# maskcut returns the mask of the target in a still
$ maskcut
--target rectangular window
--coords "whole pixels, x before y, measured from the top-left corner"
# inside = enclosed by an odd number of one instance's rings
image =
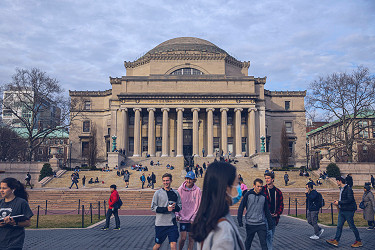
[[[216,125],[220,125],[220,119],[218,115],[216,114],[214,114],[213,117],[213,124]]]
[[[292,122],[285,122],[286,132],[288,133],[292,133],[293,131]]]
[[[148,116],[143,116],[142,119],[142,125],[148,125]]]
[[[285,110],[290,110],[290,101],[285,101]]]
[[[241,123],[242,125],[246,125],[246,117],[242,115],[241,116]]]
[[[90,132],[90,121],[83,121],[83,132]]]
[[[220,143],[220,138],[218,137],[214,137],[213,140],[213,145],[215,153],[216,151],[220,152],[220,145],[219,141]]]
[[[82,144],[82,157],[88,157],[89,153],[89,142],[87,142],[83,141]]]
[[[156,137],[156,149],[157,153],[158,151],[162,151],[162,137]]]
[[[162,125],[162,116],[158,115],[157,117],[156,115],[155,122],[156,120],[156,125]]]
[[[129,146],[128,151],[130,152],[134,152],[134,137],[129,137]]]
[[[233,117],[228,115],[227,119],[228,125],[233,125]]]
[[[148,137],[142,137],[142,152],[148,152]]]
[[[292,157],[294,150],[294,141],[289,141],[289,157]]]
[[[134,114],[130,114],[129,117],[129,125],[134,125],[135,119],[135,118]]]
[[[84,104],[84,110],[90,110],[91,108],[91,101],[85,101]]]
[[[242,137],[242,152],[246,152],[247,141],[247,137]]]

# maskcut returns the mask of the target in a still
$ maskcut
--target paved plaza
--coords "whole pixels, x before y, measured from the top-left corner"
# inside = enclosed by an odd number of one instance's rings
[[[52,249],[56,250],[61,249],[121,249],[138,250],[151,249],[154,244],[154,216],[120,216],[121,224],[121,231],[116,231],[112,230],[104,231],[99,230],[105,222],[102,222],[89,229],[48,229],[26,230],[26,236],[24,249]],[[324,227],[325,231],[322,239],[318,240],[313,240],[309,239],[313,232],[313,228],[304,221],[283,215],[277,228],[274,245],[274,249],[336,249],[328,245],[324,240],[333,238],[336,230],[336,227]],[[374,249],[375,245],[375,231],[369,231],[364,228],[359,228],[360,235],[363,240],[364,246],[360,249]],[[354,242],[354,235],[348,227],[344,227],[343,234],[340,243],[339,249],[351,249],[350,245]],[[252,249],[260,249],[258,238],[255,236]],[[167,239],[161,249],[169,249]],[[246,234],[243,227],[239,229],[244,239]],[[114,218],[112,218],[110,227],[113,228]]]

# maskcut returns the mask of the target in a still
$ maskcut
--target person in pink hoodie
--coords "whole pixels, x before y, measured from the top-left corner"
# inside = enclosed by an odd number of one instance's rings
[[[180,233],[179,250],[183,249],[188,233],[189,233],[188,250],[193,250],[194,245],[194,241],[191,235],[191,225],[194,220],[199,208],[201,200],[201,191],[199,187],[195,185],[196,177],[193,171],[189,171],[185,177],[185,181],[182,184],[178,189],[178,191],[181,197],[182,207],[180,211],[176,213],[176,217],[180,224]]]

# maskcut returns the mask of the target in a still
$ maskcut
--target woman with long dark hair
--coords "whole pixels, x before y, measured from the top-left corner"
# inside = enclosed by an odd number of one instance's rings
[[[232,164],[221,162],[214,162],[208,166],[204,179],[201,203],[195,219],[192,226],[193,239],[198,243],[198,249],[204,250],[213,249],[227,249],[240,250],[245,249],[243,242],[239,233],[237,227],[229,213],[229,207],[233,204],[233,200],[238,201],[235,197],[239,196],[238,187],[238,178],[236,173],[236,169]]]
[[[24,227],[30,226],[30,219],[33,215],[33,214],[28,204],[28,195],[24,187],[24,185],[14,178],[6,178],[1,181],[0,186],[0,193],[2,198],[4,198],[0,200],[0,248],[11,249],[22,249],[23,247],[25,235]]]

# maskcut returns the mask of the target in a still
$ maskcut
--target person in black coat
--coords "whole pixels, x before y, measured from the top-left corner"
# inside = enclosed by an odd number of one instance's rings
[[[352,188],[353,186],[353,179],[351,175],[352,174],[348,174],[345,179],[345,183]]]
[[[340,189],[340,196],[339,200],[335,200],[333,204],[339,208],[339,212],[337,225],[337,229],[335,238],[331,240],[327,240],[326,242],[331,245],[338,246],[341,237],[342,231],[345,221],[347,221],[350,228],[353,232],[355,236],[356,240],[352,247],[359,247],[363,246],[359,233],[354,223],[354,214],[357,209],[357,206],[355,201],[354,194],[352,189],[349,185],[345,184],[345,178],[341,176],[336,178],[336,182]]]

